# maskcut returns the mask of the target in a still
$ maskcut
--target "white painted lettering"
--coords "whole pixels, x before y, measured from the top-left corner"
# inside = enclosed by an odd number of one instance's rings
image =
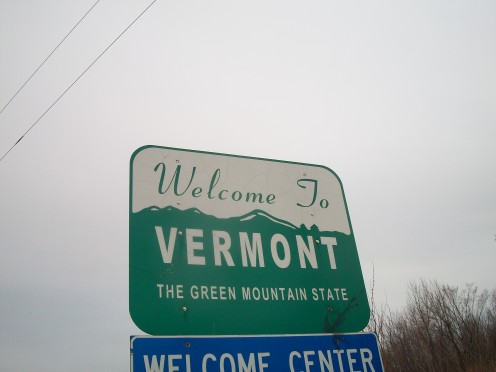
[[[357,353],[357,349],[349,349],[348,348],[347,353],[349,368],[350,372],[359,372],[354,369],[354,365],[357,361],[356,359],[352,357],[352,354],[356,354]]]
[[[337,269],[337,267],[333,248],[337,243],[337,241],[335,237],[321,237],[321,242],[327,246],[330,264],[331,269]]]
[[[179,366],[178,366],[175,364],[174,363],[175,360],[180,360],[182,359],[182,355],[175,354],[171,354],[168,358],[168,372],[175,372],[179,371]]]
[[[169,241],[168,246],[166,245],[163,230],[161,226],[155,226],[156,235],[157,237],[162,257],[164,263],[171,263],[173,255],[175,243],[177,228],[174,227],[170,229]]]
[[[260,267],[265,267],[265,265],[262,247],[261,234],[259,233],[252,233],[252,242],[251,244],[247,232],[239,232],[240,241],[240,245],[242,258],[242,265],[247,268],[248,264],[248,259],[251,267],[257,267],[257,256],[258,258]]]
[[[224,372],[227,370],[225,369],[226,359],[230,360],[229,361],[230,367],[228,370],[229,372],[236,371],[236,368],[234,359],[232,355],[227,353],[225,353],[221,355],[220,362],[220,372]]]
[[[240,264],[233,259],[233,257],[240,257],[242,267],[266,267],[261,233],[257,233],[239,232],[239,242],[233,242],[230,234],[226,231],[213,230],[211,245],[204,241],[204,229],[185,229],[186,257],[188,265],[200,265],[204,266],[213,262],[206,262],[213,259],[214,266],[225,266],[233,267]],[[318,269],[319,264],[316,252],[314,237],[296,235],[290,245],[287,237],[277,233],[270,238],[270,248],[272,260],[276,266],[282,269],[288,268],[291,263],[291,251],[298,254],[299,266],[303,269],[311,268]],[[168,237],[162,226],[155,226],[155,232],[163,263],[172,265],[176,246],[177,236],[181,234],[176,227],[170,227]],[[320,237],[320,241],[327,249],[329,260],[329,267],[333,270],[337,270],[337,265],[334,250],[337,245],[336,237]],[[346,292],[332,294],[331,297],[346,297]],[[233,253],[233,247],[239,248],[238,256]],[[205,252],[206,247],[212,252]],[[182,243],[177,247],[183,247]],[[163,287],[158,289],[163,291]]]
[[[202,360],[202,370],[203,372],[207,372],[207,364],[208,360],[212,360],[214,362],[216,361],[216,357],[212,354],[210,353],[206,353],[208,354],[205,354]]]
[[[363,372],[369,372],[367,371],[375,372],[375,370],[372,364],[372,353],[370,349],[366,348],[362,348],[361,350],[360,348],[360,357],[361,355],[362,366]],[[367,368],[369,367],[370,369]]]
[[[343,368],[342,354],[344,353],[344,350],[342,349],[338,350],[333,350],[333,353],[337,355],[338,359],[338,362],[340,371],[341,371],[345,370]]]
[[[195,238],[199,238],[203,237],[203,230],[197,229],[186,229],[187,253],[187,260],[188,264],[199,265],[205,265],[205,257],[195,255],[195,251],[203,250],[203,243],[194,240]]]
[[[183,297],[183,286],[182,284],[178,285],[168,285],[170,284],[165,285],[158,282],[157,286],[159,293],[159,298],[175,298],[182,299]]]
[[[305,258],[307,259],[311,267],[315,269],[318,268],[316,255],[315,251],[313,238],[310,236],[307,237],[308,241],[308,246],[306,245],[304,239],[299,235],[297,235],[296,238],[299,259],[301,268],[306,268],[306,262]]]
[[[254,353],[250,353],[248,360],[248,363],[246,363],[244,358],[242,354],[238,352],[238,362],[239,372],[257,372],[256,367]]]
[[[296,351],[292,351],[289,356],[289,362],[290,372],[296,372],[294,368],[294,359],[295,357],[299,359],[301,359],[301,354]],[[300,372],[299,370],[298,372]]]
[[[259,372],[263,372],[265,368],[268,368],[268,362],[264,361],[264,358],[266,358],[270,357],[270,353],[268,352],[263,352],[261,353],[257,353],[258,357],[258,362]]]
[[[314,363],[310,358],[310,356],[314,356],[316,352],[312,351],[305,351],[303,352],[305,367],[305,371],[308,372],[311,370],[311,366],[315,365],[314,364]]]
[[[231,240],[230,236],[227,232],[223,231],[212,231],[213,239],[214,257],[214,261],[216,266],[222,266],[221,260],[221,256],[223,256],[228,266],[235,266],[231,255],[229,251],[231,247]]]
[[[160,355],[160,363],[158,363],[156,355],[153,355],[151,365],[150,363],[148,355],[144,355],[144,359],[145,369],[146,372],[163,372],[164,370],[165,355]]]
[[[282,268],[286,268],[289,266],[291,259],[289,244],[286,238],[281,234],[274,234],[271,240],[271,252],[274,262],[278,267]],[[279,255],[278,250],[278,244],[282,245],[284,253],[282,259]]]
[[[318,353],[319,362],[320,366],[320,369],[322,372],[327,371],[333,372],[334,371],[333,366],[330,350],[326,350],[326,355],[324,355],[323,351],[319,350]]]

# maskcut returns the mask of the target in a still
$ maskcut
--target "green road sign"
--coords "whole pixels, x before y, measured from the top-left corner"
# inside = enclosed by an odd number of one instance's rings
[[[146,146],[135,151],[131,158],[130,171],[130,232],[129,269],[130,315],[140,329],[152,335],[195,335],[290,334],[351,332],[361,331],[368,323],[370,311],[355,241],[340,180],[332,170],[322,166],[153,146]]]

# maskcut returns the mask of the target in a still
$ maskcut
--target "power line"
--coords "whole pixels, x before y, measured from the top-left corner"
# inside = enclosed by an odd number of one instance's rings
[[[107,51],[135,24],[148,10],[157,0],[153,0],[124,30],[108,45],[105,49],[74,81],[43,113],[24,133],[10,149],[0,158],[0,163],[12,150],[28,133],[58,102],[77,82]]]
[[[93,5],[83,16],[73,27],[69,32],[49,54],[44,60],[21,86],[17,91],[3,107],[0,112],[1,115],[3,112],[16,97],[21,91],[41,68],[60,46],[69,36],[86,17],[99,2],[101,0],[97,0]]]

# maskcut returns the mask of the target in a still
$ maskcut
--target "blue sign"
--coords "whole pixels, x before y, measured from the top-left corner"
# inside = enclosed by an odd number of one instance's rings
[[[214,337],[192,336],[188,337],[146,336],[131,336],[131,372],[221,372],[272,372],[276,371],[301,372],[317,371],[324,372],[382,372],[383,368],[376,337],[374,333],[355,333],[351,334],[292,335],[274,336],[222,336]]]

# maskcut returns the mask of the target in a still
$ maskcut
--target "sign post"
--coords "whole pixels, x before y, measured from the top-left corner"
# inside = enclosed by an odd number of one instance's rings
[[[329,333],[361,331],[368,323],[370,311],[355,241],[341,182],[332,170],[323,166],[152,146],[145,146],[135,151],[131,158],[130,201],[129,221],[130,225],[129,269],[130,315],[140,329],[152,335],[224,335]]]

